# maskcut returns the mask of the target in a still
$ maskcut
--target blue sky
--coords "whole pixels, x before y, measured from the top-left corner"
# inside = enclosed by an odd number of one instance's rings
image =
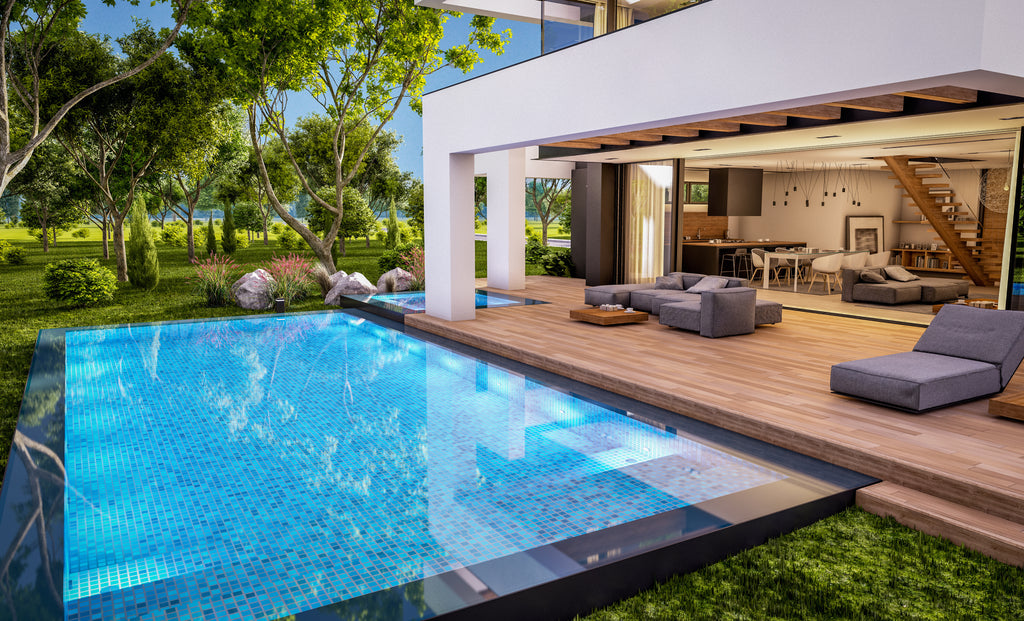
[[[485,53],[482,61],[467,76],[454,69],[443,69],[428,78],[427,92],[531,58],[539,54],[540,44],[540,26],[498,19],[494,28],[501,31],[511,28],[513,35],[502,56]],[[88,14],[81,27],[84,32],[108,34],[114,38],[133,29],[133,18],[147,19],[156,27],[173,25],[170,8],[165,2],[152,7],[147,0],[141,0],[137,7],[121,1],[116,7],[108,7],[98,0],[87,0]],[[422,123],[419,115],[404,105],[387,127],[402,136],[404,141],[396,154],[399,167],[422,179]],[[447,23],[444,45],[451,45],[466,41],[469,30],[469,15],[452,19]],[[319,111],[319,106],[311,100],[292,96],[287,114],[289,121]]]

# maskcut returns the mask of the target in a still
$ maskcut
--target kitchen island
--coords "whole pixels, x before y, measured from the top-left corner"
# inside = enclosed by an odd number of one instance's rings
[[[737,249],[745,248],[749,251],[757,248],[773,250],[778,247],[805,247],[807,242],[784,241],[772,240],[760,242],[756,241],[734,240],[715,241],[711,240],[685,240],[681,242],[682,248],[682,254],[681,271],[702,274],[719,275],[722,255],[735,253]]]

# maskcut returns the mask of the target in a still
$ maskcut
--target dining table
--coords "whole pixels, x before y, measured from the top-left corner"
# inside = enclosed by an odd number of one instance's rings
[[[790,260],[794,269],[793,280],[793,291],[797,292],[798,280],[797,276],[801,262],[805,262],[810,263],[815,258],[837,254],[851,254],[844,250],[822,250],[814,252],[810,252],[799,250],[776,250],[774,251],[765,251],[764,258],[765,265],[763,270],[762,288],[769,288],[772,260],[774,259],[777,264],[781,264],[784,260]]]

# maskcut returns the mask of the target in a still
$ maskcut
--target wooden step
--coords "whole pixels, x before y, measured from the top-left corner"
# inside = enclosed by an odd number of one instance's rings
[[[856,498],[858,506],[877,515],[892,517],[902,524],[929,534],[945,538],[955,543],[977,551],[1008,564],[1024,567],[1024,524],[1003,519],[977,509],[971,508],[892,483],[883,482],[858,490]]]

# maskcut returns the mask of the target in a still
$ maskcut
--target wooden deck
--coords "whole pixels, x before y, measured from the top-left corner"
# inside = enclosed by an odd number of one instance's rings
[[[707,339],[651,321],[632,325],[601,326],[569,320],[569,310],[583,307],[583,281],[534,275],[527,278],[527,290],[506,293],[543,300],[551,304],[478,310],[475,321],[449,322],[424,315],[407,316],[405,325],[427,331],[876,477],[889,485],[863,503],[866,507],[1018,565],[1024,563],[1024,422],[988,414],[987,399],[916,416],[829,393],[830,365],[841,361],[910,350],[924,328],[787,309],[780,324],[758,327],[754,334],[722,339]],[[997,530],[1004,539],[999,546],[979,544],[963,531]],[[1007,390],[1024,390],[1024,374],[1018,374]],[[986,528],[975,523],[993,519],[997,525]]]

